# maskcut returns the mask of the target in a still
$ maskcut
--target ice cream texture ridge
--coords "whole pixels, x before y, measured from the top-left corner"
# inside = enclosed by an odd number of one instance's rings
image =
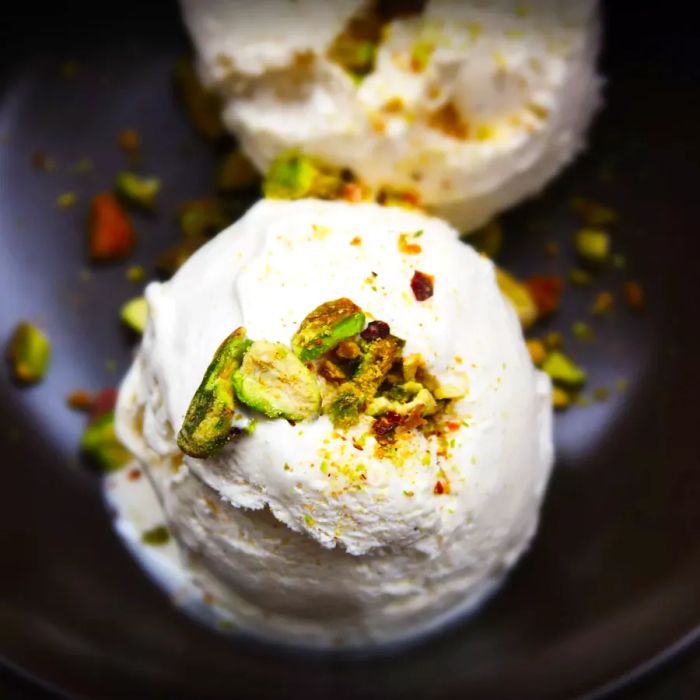
[[[493,263],[462,243],[451,225],[419,212],[367,203],[263,200],[189,259],[169,282],[150,284],[145,292],[150,312],[141,347],[119,393],[116,414],[117,435],[142,464],[191,576],[243,628],[270,638],[320,645],[350,646],[394,640],[422,630],[474,604],[491,590],[527,547],[534,533],[553,458],[550,380],[532,365],[516,314],[497,288]],[[212,405],[223,411],[233,434],[195,457],[197,433],[191,431],[185,452],[177,446],[189,416],[206,416]],[[393,348],[379,378],[338,377],[323,364],[333,352],[340,369],[357,361],[358,346],[367,356],[370,348]],[[414,402],[416,420],[398,435],[394,396],[377,388],[400,359],[402,387],[418,385],[404,400]],[[371,399],[351,421],[342,421],[328,407],[355,379]],[[260,399],[259,386],[270,387],[270,368],[280,364],[302,398],[289,405],[269,391]],[[230,364],[222,384],[206,383],[208,368],[216,367],[217,347]],[[202,386],[204,404],[190,406]]]
[[[223,120],[257,168],[264,173],[281,154],[296,149],[331,166],[350,169],[373,193],[389,190],[409,192],[429,211],[466,232],[481,226],[499,212],[540,191],[584,146],[586,130],[600,102],[601,81],[596,71],[600,29],[596,1],[532,0],[523,3],[510,0],[435,0],[404,3],[304,0],[261,0],[255,3],[182,0],[183,14],[197,53],[199,73],[205,85],[221,97]]]

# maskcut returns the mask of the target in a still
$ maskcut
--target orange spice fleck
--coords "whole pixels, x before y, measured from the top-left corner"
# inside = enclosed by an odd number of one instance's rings
[[[362,243],[362,239],[360,236],[356,236],[350,241],[350,245],[357,246],[361,245]]]
[[[456,139],[465,140],[469,137],[469,129],[468,124],[464,121],[456,108],[452,102],[449,102],[431,114],[428,119],[428,126],[449,136]]]
[[[134,129],[123,129],[118,136],[118,144],[123,151],[127,153],[133,153],[141,149],[141,142],[139,132]]]
[[[623,287],[623,294],[625,302],[630,309],[639,310],[643,308],[645,304],[645,296],[644,291],[640,283],[635,281],[626,281]]]
[[[420,245],[416,243],[409,242],[409,235],[405,233],[400,234],[398,241],[398,248],[401,253],[408,254],[418,254],[422,252],[422,249]]]
[[[129,481],[136,481],[140,479],[142,474],[141,470],[138,468],[131,468],[127,474],[127,477]]]
[[[447,421],[446,424],[447,428],[451,431],[456,431],[460,429],[461,425],[459,422],[455,421]]]

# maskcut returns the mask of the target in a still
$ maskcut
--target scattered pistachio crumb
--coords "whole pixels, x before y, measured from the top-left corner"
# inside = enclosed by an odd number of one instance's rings
[[[69,208],[73,206],[77,203],[78,197],[77,192],[66,192],[59,195],[56,199],[56,207],[63,209]]]
[[[159,525],[142,533],[141,537],[141,541],[145,544],[153,546],[162,546],[168,543],[170,539],[170,534],[168,528],[164,525]]]
[[[595,263],[604,263],[608,259],[610,251],[610,238],[608,233],[602,229],[592,228],[583,228],[576,233],[575,240],[575,246],[577,254],[584,260]]]
[[[626,260],[625,256],[619,253],[617,253],[612,256],[612,265],[617,269],[625,269],[626,265]]]
[[[125,273],[126,279],[133,282],[139,282],[144,280],[146,276],[146,271],[144,267],[139,265],[133,265],[128,268]]]
[[[606,401],[610,395],[610,390],[606,387],[598,387],[593,390],[593,398],[597,401]]]
[[[614,304],[614,297],[610,292],[602,291],[597,295],[591,308],[591,312],[595,315],[600,315],[606,313],[611,310]]]
[[[629,383],[627,379],[623,377],[619,377],[616,381],[615,385],[616,389],[619,393],[623,393],[627,388]]]
[[[572,326],[572,333],[578,340],[587,341],[593,340],[593,331],[587,323],[583,321],[576,321]]]
[[[569,280],[573,283],[579,285],[590,285],[593,280],[592,276],[588,271],[577,268],[572,268],[569,272]]]
[[[571,401],[569,394],[565,391],[559,387],[554,386],[552,392],[552,403],[555,409],[561,410],[566,408],[570,405]]]
[[[414,492],[414,491],[409,490],[405,490],[404,489],[403,494],[408,497],[412,497],[415,495]]]
[[[545,360],[547,352],[543,342],[538,339],[527,339],[527,348],[533,362],[536,366],[540,366]]]
[[[304,521],[307,526],[311,527],[315,525],[315,521],[312,517],[312,516],[307,513],[307,514],[304,515]]]

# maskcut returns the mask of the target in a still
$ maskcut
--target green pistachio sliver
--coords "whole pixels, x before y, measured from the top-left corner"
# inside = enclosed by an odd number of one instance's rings
[[[91,464],[104,473],[114,472],[122,468],[132,459],[132,455],[117,439],[114,426],[114,411],[109,411],[89,424],[82,435],[80,446],[82,452]]]
[[[582,386],[585,382],[587,377],[586,372],[565,355],[557,351],[552,351],[545,359],[542,368],[550,377],[555,383],[563,385],[567,387],[576,388]]]
[[[122,322],[135,332],[141,334],[144,332],[148,318],[148,305],[146,299],[142,296],[127,301],[121,308],[120,315]]]
[[[237,399],[270,418],[283,418],[293,421],[302,421],[318,415],[321,401],[319,387],[313,375],[295,354],[284,345],[263,340],[254,342],[250,347],[237,371],[233,375],[233,385]]]
[[[347,428],[358,423],[360,413],[363,409],[374,397],[392,366],[394,361],[401,353],[403,342],[394,336],[389,336],[368,342],[364,346],[364,353],[357,369],[351,380],[341,385],[328,410],[331,420],[336,428]]]
[[[38,382],[45,376],[50,362],[51,352],[50,342],[45,334],[37,327],[23,320],[17,326],[10,340],[7,356],[12,372],[16,380],[26,384]]]
[[[234,414],[235,399],[232,384],[232,376],[239,366],[251,343],[246,337],[245,329],[241,327],[237,329],[223,341],[215,353],[199,387],[193,396],[177,438],[177,444],[184,453],[195,458],[206,458],[224,446],[232,436],[231,421]]]
[[[157,197],[161,188],[161,180],[156,177],[144,177],[131,172],[123,172],[118,174],[115,183],[116,190],[124,199],[131,203],[150,209],[155,206]]]
[[[158,525],[142,533],[141,538],[142,543],[152,546],[162,546],[166,544],[170,541],[170,534],[166,525]]]
[[[263,190],[265,197],[275,199],[298,199],[307,196],[311,193],[314,182],[319,174],[319,170],[310,157],[293,151],[283,153],[272,162],[265,176],[263,184]]]
[[[320,305],[309,314],[302,322],[292,339],[292,348],[296,355],[304,362],[314,360],[334,348],[343,340],[357,334],[364,328],[365,316],[361,309],[349,299],[341,298]]]
[[[592,228],[583,228],[576,233],[575,242],[576,253],[585,260],[595,263],[602,263],[608,260],[610,252],[610,238],[608,233],[603,230]]]

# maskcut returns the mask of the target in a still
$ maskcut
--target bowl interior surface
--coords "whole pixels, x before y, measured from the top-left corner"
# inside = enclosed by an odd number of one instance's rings
[[[134,345],[115,321],[120,304],[141,290],[123,274],[130,263],[151,268],[162,249],[178,235],[174,213],[180,201],[209,193],[216,154],[192,132],[172,93],[173,61],[188,48],[174,6],[126,3],[115,16],[75,10],[50,14],[33,23],[19,10],[4,49],[0,100],[0,339],[3,343],[19,318],[35,319],[47,330],[55,347],[51,371],[40,386],[19,390],[0,372],[0,436],[5,483],[0,493],[0,538],[4,562],[0,585],[0,652],[7,662],[63,690],[105,698],[152,690],[171,698],[221,695],[396,698],[407,696],[500,698],[550,698],[595,692],[692,634],[700,622],[699,457],[697,396],[700,388],[697,263],[700,258],[695,187],[700,180],[700,95],[697,66],[685,59],[693,36],[680,19],[626,12],[627,2],[608,9],[606,37],[606,106],[593,128],[590,148],[542,196],[506,215],[503,265],[521,274],[567,274],[573,263],[570,239],[578,226],[568,203],[575,196],[598,198],[621,213],[612,245],[627,258],[627,269],[606,271],[594,287],[569,290],[565,306],[549,326],[565,331],[573,353],[589,371],[591,388],[629,382],[625,392],[613,391],[609,399],[559,415],[556,420],[558,458],[535,544],[498,594],[475,615],[424,644],[400,652],[345,656],[285,653],[207,630],[178,612],[129,557],[112,530],[96,477],[80,468],[75,451],[84,419],[66,408],[63,397],[76,388],[96,389],[116,384],[130,362]],[[132,127],[142,133],[144,171],[160,175],[165,182],[158,216],[135,216],[140,236],[135,258],[126,263],[95,270],[86,262],[85,211],[90,195],[107,189],[126,162],[116,143],[119,130]],[[637,315],[622,311],[595,323],[596,342],[576,343],[568,329],[585,317],[598,290],[618,291],[627,279],[640,280],[647,292],[647,310]],[[43,174],[32,167],[32,155],[40,150],[57,159],[57,170]],[[77,207],[57,209],[57,195],[77,191]],[[548,241],[558,241],[561,254],[549,258],[543,252]],[[75,164],[86,157],[94,163],[90,172],[76,172]],[[75,75],[66,78],[65,61],[76,61]]]

